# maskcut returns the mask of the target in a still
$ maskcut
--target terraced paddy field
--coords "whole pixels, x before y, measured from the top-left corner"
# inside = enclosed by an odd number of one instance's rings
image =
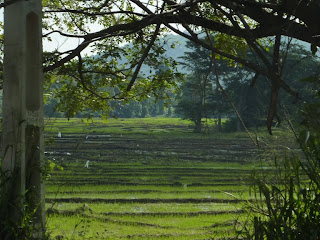
[[[153,119],[112,119],[105,123],[99,119],[88,125],[80,120],[52,119],[48,120],[46,126],[46,156],[55,170],[51,172],[46,184],[47,225],[53,239],[231,239],[236,237],[236,227],[240,227],[248,215],[243,209],[243,205],[253,200],[249,193],[250,177],[253,169],[261,167],[261,151],[243,134],[237,134],[218,136],[212,132],[208,134],[193,134],[189,122],[176,119],[155,118]],[[63,133],[61,138],[57,137],[58,132]],[[88,160],[89,167],[85,167]]]

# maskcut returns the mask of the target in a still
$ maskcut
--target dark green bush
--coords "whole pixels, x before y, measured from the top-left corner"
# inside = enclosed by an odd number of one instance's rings
[[[254,229],[245,228],[241,233],[246,238],[258,240],[316,240],[320,239],[320,93],[315,91],[315,99],[313,102],[306,104],[302,112],[302,122],[298,127],[299,134],[296,133],[289,121],[289,123],[296,137],[300,151],[285,156],[281,161],[276,158],[275,165],[275,172],[262,175],[253,177],[254,189],[257,201],[248,208],[251,213],[250,220]]]

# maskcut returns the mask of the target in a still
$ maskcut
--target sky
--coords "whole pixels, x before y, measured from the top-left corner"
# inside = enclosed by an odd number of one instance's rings
[[[51,51],[58,50],[61,52],[62,52],[74,49],[75,48],[81,43],[81,39],[72,39],[61,36],[57,33],[55,33],[51,35],[52,40],[51,42],[44,40],[43,43],[43,50],[51,52]],[[3,24],[3,9],[0,9],[0,20]],[[92,31],[97,31],[99,30],[98,26],[92,25],[91,27]],[[86,49],[82,52],[85,53],[90,54],[90,48]]]

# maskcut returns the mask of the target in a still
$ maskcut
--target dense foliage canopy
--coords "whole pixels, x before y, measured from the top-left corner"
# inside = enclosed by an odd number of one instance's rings
[[[48,86],[56,84],[54,88],[49,88],[51,96],[59,97],[61,110],[69,112],[70,116],[89,107],[94,110],[101,109],[110,109],[108,102],[111,98],[121,101],[129,99],[142,99],[148,97],[150,92],[157,97],[166,97],[165,89],[175,85],[177,74],[174,61],[164,55],[165,44],[174,47],[174,43],[165,42],[159,38],[169,31],[178,34],[210,50],[213,56],[227,58],[251,69],[256,73],[267,77],[272,89],[271,93],[268,116],[268,127],[271,133],[272,120],[276,115],[279,89],[283,89],[298,98],[298,93],[291,88],[291,83],[283,81],[281,64],[287,55],[281,55],[280,49],[287,49],[291,42],[291,37],[311,44],[311,51],[315,54],[320,43],[319,38],[320,29],[318,25],[320,6],[319,1],[315,0],[298,1],[294,0],[236,0],[152,1],[126,0],[117,1],[109,0],[70,1],[66,0],[43,0],[43,41],[55,41],[55,37],[76,40],[74,46],[67,50],[59,48],[61,41],[53,51],[44,53],[44,73],[55,73],[47,77]],[[257,59],[249,62],[246,55],[248,49],[256,54]],[[149,65],[153,70],[146,74],[139,74],[143,65]],[[1,4],[2,7],[8,7],[18,1],[10,0]],[[271,42],[274,46],[272,53],[266,51]],[[158,71],[158,65],[167,66],[164,71]],[[211,34],[215,36],[216,42],[209,41]],[[116,86],[117,92],[107,90]],[[205,41],[198,36],[208,36]],[[88,52],[96,56],[88,58]]]
[[[229,119],[225,125],[225,130],[239,130],[243,129],[242,123],[247,127],[257,127],[265,124],[265,119],[267,118],[268,98],[270,94],[270,89],[269,84],[262,75],[258,76],[251,69],[230,64],[227,60],[221,59],[212,60],[211,51],[191,42],[187,42],[188,50],[182,58],[183,64],[191,73],[187,75],[186,80],[182,85],[180,94],[177,96],[178,102],[176,108],[176,112],[185,118],[194,121],[196,130],[200,132],[201,126],[201,121],[205,118],[217,118],[217,124],[221,115]],[[304,102],[309,104],[315,100],[313,92],[316,88],[302,80],[309,79],[311,74],[319,75],[320,67],[320,63],[319,58],[299,44],[291,44],[289,51],[281,50],[286,53],[286,60],[282,65],[283,79],[291,84],[292,88],[299,89],[300,98],[304,101],[296,101],[296,98],[282,92],[280,92],[280,98],[278,104],[282,111],[277,113],[276,120],[279,124],[288,113],[295,118],[298,123],[301,119],[301,111]],[[252,61],[258,57],[248,50],[246,58],[248,61]],[[239,116],[235,114],[233,107],[236,108]],[[270,46],[270,51],[273,51],[273,46]]]

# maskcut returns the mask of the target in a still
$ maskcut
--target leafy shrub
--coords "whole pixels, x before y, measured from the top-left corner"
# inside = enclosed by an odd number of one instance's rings
[[[292,129],[296,136],[297,141],[300,147],[300,152],[285,157],[284,160],[279,162],[276,157],[275,165],[276,169],[275,176],[254,176],[254,191],[258,201],[251,205],[249,209],[252,213],[250,218],[253,226],[253,230],[245,227],[241,234],[246,236],[246,238],[258,240],[316,240],[320,239],[320,93],[315,90],[315,101],[311,103],[306,104],[302,113],[302,123],[299,127],[300,134],[296,134],[291,124]]]

